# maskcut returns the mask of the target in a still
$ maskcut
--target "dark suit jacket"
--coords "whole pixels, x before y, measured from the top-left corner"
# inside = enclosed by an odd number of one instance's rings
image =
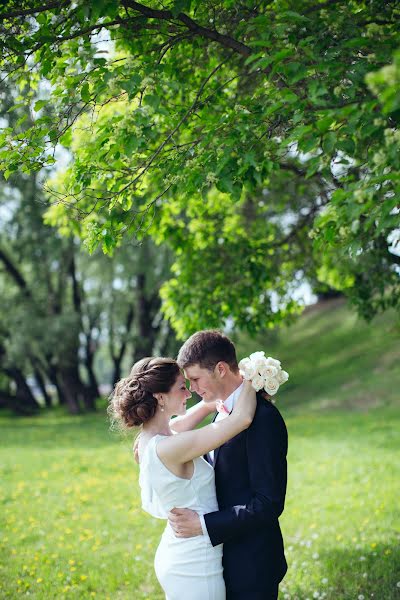
[[[287,479],[287,430],[282,416],[273,404],[257,393],[257,406],[255,416],[251,426],[217,449],[214,454],[214,464],[219,511],[205,514],[205,523],[213,546],[224,543],[223,558],[224,576],[228,593],[243,594],[256,592],[260,593],[281,581],[287,570],[282,537],[278,519],[284,508]]]

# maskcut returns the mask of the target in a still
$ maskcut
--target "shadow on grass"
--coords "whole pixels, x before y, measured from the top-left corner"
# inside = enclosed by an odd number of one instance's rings
[[[373,549],[369,546],[359,549],[337,549],[320,553],[318,570],[323,572],[321,576],[313,575],[313,566],[312,561],[299,567],[302,571],[294,575],[291,583],[290,573],[291,569],[296,569],[296,566],[291,567],[289,559],[289,568],[288,575],[281,584],[279,599],[304,600],[318,598],[328,600],[366,600],[370,598],[377,600],[398,600],[400,593],[400,546],[394,539],[392,543],[376,545]]]

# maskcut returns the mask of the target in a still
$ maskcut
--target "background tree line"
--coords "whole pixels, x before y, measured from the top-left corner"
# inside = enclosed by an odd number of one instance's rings
[[[77,236],[65,237],[43,221],[47,205],[43,193],[42,176],[33,173],[15,175],[0,183],[0,201],[1,207],[0,284],[2,303],[0,318],[0,405],[24,414],[34,412],[43,404],[50,407],[55,401],[66,405],[71,414],[94,409],[100,395],[99,383],[113,384],[121,377],[124,360],[132,363],[142,357],[154,353],[173,353],[175,340],[172,330],[160,315],[159,289],[168,271],[170,252],[165,248],[156,248],[149,238],[139,246],[135,241],[124,243],[111,258],[100,251],[89,257]],[[15,112],[7,113],[13,91],[3,85],[1,97],[2,113],[13,123]],[[103,356],[98,369],[94,367],[99,354]],[[106,368],[106,373],[100,371],[100,365]]]
[[[374,0],[367,2],[229,2],[174,0],[144,4],[127,0],[104,0],[39,4],[28,0],[22,5],[10,0],[0,10],[1,77],[9,92],[4,92],[3,125],[0,137],[0,165],[4,173],[8,213],[1,270],[16,320],[38,329],[31,339],[43,339],[35,373],[49,378],[54,364],[59,372],[52,382],[66,398],[76,380],[75,397],[89,408],[97,391],[93,363],[99,342],[107,339],[116,374],[126,352],[160,349],[158,328],[167,339],[170,325],[181,339],[200,327],[225,326],[253,333],[292,319],[301,310],[294,291],[305,281],[318,293],[345,293],[361,315],[368,319],[390,307],[400,306],[399,252],[400,112],[399,3]],[[2,350],[9,370],[14,365],[12,319],[5,318]],[[28,223],[31,212],[47,235],[42,250],[34,250],[33,230]],[[66,355],[53,357],[54,338],[48,317],[55,317]],[[57,171],[60,147],[68,151],[69,163]],[[40,262],[38,256],[49,255],[52,243],[54,258]],[[34,289],[39,273],[44,275],[44,285]],[[90,261],[81,249],[79,239],[92,254]],[[140,326],[145,313],[151,320]]]

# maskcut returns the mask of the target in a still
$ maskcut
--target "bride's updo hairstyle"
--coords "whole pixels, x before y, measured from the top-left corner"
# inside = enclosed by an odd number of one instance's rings
[[[176,381],[180,371],[179,367],[176,361],[170,358],[156,357],[147,357],[135,363],[128,377],[121,379],[116,385],[113,393],[110,397],[108,412],[113,425],[117,424],[124,428],[136,427],[143,424],[155,415],[158,403],[154,394],[161,393],[168,393]]]

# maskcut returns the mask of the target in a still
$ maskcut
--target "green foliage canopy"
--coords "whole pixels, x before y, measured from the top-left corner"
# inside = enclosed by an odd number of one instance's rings
[[[347,292],[366,318],[400,301],[398,258],[391,247],[399,225],[398,205],[400,176],[399,131],[399,11],[398,3],[337,1],[213,2],[176,1],[139,3],[128,0],[99,0],[91,2],[5,3],[2,9],[2,72],[23,89],[28,89],[35,122],[29,126],[21,119],[17,127],[4,129],[0,142],[0,161],[7,177],[13,171],[38,169],[55,161],[54,148],[60,143],[73,152],[73,159],[66,173],[51,188],[58,201],[51,210],[48,219],[80,232],[91,251],[99,244],[110,253],[124,235],[140,236],[146,231],[170,243],[176,254],[174,278],[163,288],[164,309],[181,336],[200,326],[217,325],[230,317],[236,325],[257,329],[293,313],[295,306],[290,297],[294,280],[312,276]]]

